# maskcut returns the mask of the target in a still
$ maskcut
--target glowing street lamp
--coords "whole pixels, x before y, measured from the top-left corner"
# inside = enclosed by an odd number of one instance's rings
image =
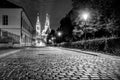
[[[49,42],[52,42],[50,39]]]
[[[60,31],[57,32],[58,39],[56,39],[60,42],[62,39],[62,35],[64,34]]]
[[[82,16],[82,20],[84,20],[84,24],[85,22],[84,26],[86,29],[86,24],[90,17],[90,12],[86,11],[84,13],[83,11],[81,18]],[[86,30],[85,32],[85,40],[86,38]]]
[[[90,17],[90,13],[88,12],[83,12],[82,15],[82,19],[86,22]]]
[[[53,37],[51,39],[52,44],[54,45],[55,41],[55,39],[57,38]]]
[[[57,34],[60,38],[62,36],[62,32],[58,32]]]
[[[54,37],[50,38],[53,40],[54,40]]]
[[[86,24],[90,17],[90,12],[86,11],[84,11],[81,16],[81,17],[84,22],[84,28],[86,28]],[[85,41],[86,39],[86,29],[85,31]],[[86,45],[85,48],[86,50]]]
[[[57,38],[53,37],[52,36],[51,40],[55,40]]]

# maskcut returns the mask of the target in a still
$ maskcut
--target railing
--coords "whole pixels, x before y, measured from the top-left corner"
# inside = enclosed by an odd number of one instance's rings
[[[13,44],[19,44],[20,36],[17,35],[7,31],[0,29],[0,47],[6,47],[13,46]]]

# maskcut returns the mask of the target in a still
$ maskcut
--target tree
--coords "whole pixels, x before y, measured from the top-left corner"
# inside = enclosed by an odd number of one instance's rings
[[[49,34],[48,34],[47,38],[47,42],[49,42],[48,39],[49,41],[52,37],[56,37],[56,34],[54,29],[53,28]]]
[[[61,25],[60,26],[58,29],[58,30],[62,31],[64,36],[63,35],[63,40],[66,41],[71,40],[71,39],[76,41],[84,38],[86,34],[86,39],[99,37],[109,37],[114,35],[118,35],[120,32],[120,26],[119,28],[120,22],[119,23],[120,19],[120,14],[119,16],[120,12],[117,10],[120,10],[119,2],[116,0],[72,0],[73,4],[73,8],[72,9],[60,22]],[[87,10],[89,13],[90,11],[90,17],[89,21],[86,22],[81,19],[81,15],[80,15],[83,11]]]
[[[106,24],[106,30],[112,35],[110,36],[115,36],[115,32],[118,30],[119,26],[117,24],[117,20],[113,18],[115,17],[110,17],[112,18],[110,19],[111,18],[107,19]]]
[[[120,15],[117,14],[120,13],[118,10],[119,9],[120,9],[119,5],[118,7],[119,3],[118,5],[119,2],[116,0],[83,0],[85,1],[81,0],[72,0],[73,2],[73,10],[71,11],[75,12],[71,15],[73,15],[72,17],[72,21],[74,22],[71,22],[75,25],[74,29],[73,31],[77,33],[73,33],[78,35],[74,35],[80,37],[81,35],[81,37],[85,34],[90,35],[90,34],[94,36],[95,35],[96,35],[95,37],[109,36],[112,35],[112,36],[115,35],[116,32],[120,28],[118,26],[119,24],[117,23],[120,23],[119,21]],[[91,21],[90,19],[88,23],[87,21],[86,27],[84,27],[84,21],[81,20],[79,15],[80,15],[82,11],[86,9],[86,8],[90,11],[91,15]],[[81,34],[77,34],[82,32],[81,31],[82,29],[83,33]],[[103,34],[98,34],[101,33],[100,30],[101,32],[102,30]],[[76,26],[79,28],[75,28]]]
[[[60,22],[61,25],[60,26],[57,30],[57,31],[61,31],[63,35],[62,36],[63,40],[62,38],[63,41],[68,41],[66,42],[71,41],[72,37],[73,26],[71,20],[70,16],[71,10]]]

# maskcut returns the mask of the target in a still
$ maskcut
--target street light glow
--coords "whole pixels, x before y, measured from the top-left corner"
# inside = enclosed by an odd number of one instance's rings
[[[82,15],[82,20],[83,18],[86,22],[90,16],[90,13],[88,12],[83,12]]]
[[[58,35],[59,37],[62,36],[62,32],[58,32]]]
[[[51,39],[54,40],[53,36]]]
[[[51,40],[55,40],[55,37],[52,37]]]

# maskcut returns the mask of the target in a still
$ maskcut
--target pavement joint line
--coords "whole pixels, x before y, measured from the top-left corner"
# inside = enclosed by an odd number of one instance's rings
[[[13,50],[15,51],[11,51],[0,55],[0,58],[7,56],[11,54],[13,54],[20,51],[21,50]]]

